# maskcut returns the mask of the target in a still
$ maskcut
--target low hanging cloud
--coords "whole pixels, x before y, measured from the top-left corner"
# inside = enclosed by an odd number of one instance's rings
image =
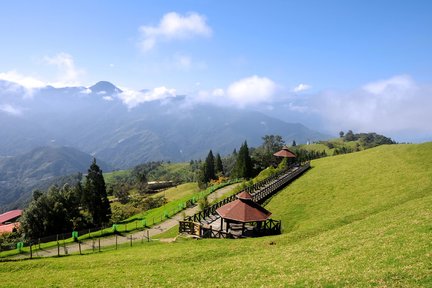
[[[2,111],[8,114],[15,116],[20,116],[22,113],[23,112],[21,108],[16,107],[10,104],[4,104],[0,105],[0,111]]]
[[[77,68],[74,63],[73,57],[69,54],[61,52],[51,57],[46,55],[43,59],[43,64],[55,66],[57,71],[57,77],[51,81],[44,81],[39,78],[32,76],[24,75],[14,70],[6,72],[0,72],[0,79],[9,82],[7,87],[2,87],[14,92],[18,92],[25,97],[31,97],[36,89],[42,88],[50,85],[55,87],[80,86],[79,78],[85,74],[84,70]]]
[[[131,109],[137,106],[142,103],[151,101],[160,100],[165,100],[163,99],[171,98],[176,96],[176,90],[168,88],[163,86],[161,87],[157,87],[151,90],[143,92],[144,91],[138,91],[125,88],[122,88],[123,92],[118,95],[118,96],[127,107]]]
[[[350,129],[364,132],[373,131],[385,133],[396,133],[407,131],[426,133],[432,133],[432,115],[431,111],[432,103],[432,86],[417,84],[409,75],[399,75],[394,77],[366,84],[359,89],[347,92],[340,92],[330,91],[322,93],[317,96],[313,104],[319,112],[329,128],[335,131],[338,129]]]
[[[267,77],[260,77],[255,75],[253,76],[241,79],[230,84],[226,89],[218,88],[211,91],[207,91],[203,90],[198,92],[194,99],[195,102],[199,102],[215,104],[221,106],[236,106],[242,108],[255,105],[273,102],[277,89],[277,84]]]
[[[37,79],[33,77],[23,75],[15,71],[10,71],[6,72],[0,73],[0,80],[2,80],[15,83],[26,88],[31,89],[40,88],[46,86],[44,82]]]
[[[144,25],[139,28],[142,39],[140,42],[140,46],[143,52],[151,51],[159,41],[168,41],[182,39],[186,39],[194,37],[210,37],[212,33],[212,29],[207,25],[205,16],[193,12],[186,15],[181,15],[175,12],[171,12],[164,15],[157,26]]]

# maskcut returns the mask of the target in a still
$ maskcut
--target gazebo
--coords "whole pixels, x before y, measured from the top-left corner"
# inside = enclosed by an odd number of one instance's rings
[[[288,158],[295,158],[297,157],[294,152],[290,151],[288,147],[286,146],[284,146],[281,150],[273,154],[274,156]]]
[[[222,231],[224,227],[224,220],[225,222],[225,229],[227,233],[231,227],[231,231],[237,226],[241,225],[241,235],[243,235],[245,231],[245,224],[254,222],[257,223],[257,229],[260,230],[262,222],[264,222],[270,218],[271,212],[262,207],[258,204],[254,202],[252,196],[248,192],[244,191],[237,195],[237,199],[224,205],[216,210],[217,214],[220,215],[221,219],[220,230]]]

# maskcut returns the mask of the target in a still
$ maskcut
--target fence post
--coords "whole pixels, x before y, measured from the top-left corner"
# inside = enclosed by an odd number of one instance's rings
[[[130,245],[132,248],[132,233],[130,236]]]
[[[57,242],[57,246],[58,250],[57,248],[58,256],[60,256],[60,245],[58,241]]]
[[[81,248],[81,241],[78,241],[79,247],[79,251],[80,255],[82,255]]]
[[[99,237],[98,240],[98,251],[101,252],[100,239]]]
[[[32,259],[32,244],[30,241],[30,259]]]
[[[115,245],[117,251],[117,244],[118,246],[117,238],[117,234],[115,236],[116,244]]]
[[[147,230],[147,239],[149,243],[150,241],[149,234],[149,230]]]

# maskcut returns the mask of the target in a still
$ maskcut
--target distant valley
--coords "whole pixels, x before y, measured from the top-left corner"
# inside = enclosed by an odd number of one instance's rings
[[[58,177],[86,171],[90,164],[92,157],[96,157],[104,171],[128,168],[150,161],[166,161],[181,162],[205,157],[210,149],[222,155],[229,154],[246,139],[251,147],[259,146],[262,142],[261,137],[268,134],[281,135],[286,142],[290,143],[294,140],[299,143],[326,139],[330,136],[312,130],[299,123],[288,123],[255,111],[206,105],[189,105],[186,96],[168,97],[162,100],[147,101],[133,108],[128,108],[119,97],[123,91],[110,83],[102,81],[90,87],[71,87],[61,88],[47,87],[30,91],[14,83],[0,80],[0,209],[21,207],[29,198],[33,189],[46,187]]]
[[[152,160],[187,161],[205,156],[209,149],[225,154],[230,153],[246,139],[251,147],[261,144],[261,137],[267,134],[280,134],[288,144],[295,139],[297,143],[325,139],[329,136],[310,129],[299,123],[289,123],[270,117],[259,112],[232,108],[228,109],[210,105],[188,105],[185,95],[146,102],[129,110],[119,98],[121,90],[109,82],[100,82],[89,88],[81,87],[54,88],[48,87],[36,90],[29,96],[24,88],[10,82],[0,81],[0,120],[0,156],[15,156],[27,152],[36,147],[53,145],[70,146],[108,162],[116,168],[126,168]]]

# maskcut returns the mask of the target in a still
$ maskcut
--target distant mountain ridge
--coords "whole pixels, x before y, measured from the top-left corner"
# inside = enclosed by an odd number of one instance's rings
[[[37,189],[46,189],[50,184],[58,182],[58,177],[68,175],[80,173],[86,173],[92,162],[93,157],[90,155],[70,147],[38,147],[25,154],[12,157],[6,157],[0,158],[0,211],[5,207],[9,207],[10,209],[21,208],[28,200],[31,196],[32,190]],[[98,165],[106,172],[113,170],[111,166],[103,161],[98,161]]]
[[[0,137],[0,156],[13,156],[27,152],[32,148],[53,144],[73,147],[111,163],[115,168],[128,168],[144,162],[156,160],[187,161],[204,157],[210,148],[224,155],[230,153],[246,139],[251,147],[262,143],[261,137],[267,134],[280,134],[289,144],[293,139],[298,143],[326,139],[328,136],[309,129],[301,124],[288,123],[261,113],[244,109],[226,108],[208,105],[188,105],[186,96],[171,97],[160,100],[148,101],[130,109],[122,101],[121,96],[123,91],[108,81],[101,81],[90,87],[68,87],[62,88],[46,87],[34,91],[31,97],[24,95],[25,89],[15,85],[13,90],[4,88],[11,85],[3,81],[0,85],[0,129],[3,137]],[[11,113],[11,109],[16,109],[15,113]],[[2,106],[10,109],[1,109]]]

